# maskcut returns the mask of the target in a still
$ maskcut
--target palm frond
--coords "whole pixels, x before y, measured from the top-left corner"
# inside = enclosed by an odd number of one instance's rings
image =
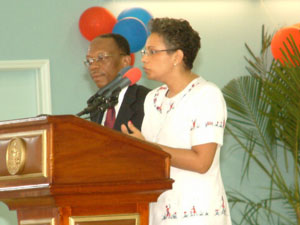
[[[300,190],[299,192],[300,151],[300,53],[299,49],[292,37],[288,38],[284,48],[285,49],[281,49],[283,56],[283,61],[268,60],[268,52],[272,38],[272,36],[265,33],[263,25],[262,30],[262,44],[260,55],[257,57],[246,43],[245,46],[249,54],[249,58],[245,57],[247,64],[246,69],[250,75],[240,77],[230,81],[222,90],[228,107],[229,116],[227,121],[226,132],[230,134],[236,141],[244,152],[241,182],[250,172],[250,168],[253,164],[263,172],[269,179],[269,187],[267,187],[268,196],[256,202],[238,192],[228,193],[233,208],[238,206],[243,208],[242,213],[242,220],[234,222],[237,224],[259,224],[262,218],[270,224],[300,224]],[[288,216],[275,209],[273,203],[280,201],[288,212]],[[294,168],[292,172],[293,176],[292,185],[288,185],[286,178],[283,174],[288,171],[291,175],[290,168]]]
[[[269,207],[271,201],[274,202],[281,201],[284,199],[280,196],[274,196],[271,198],[262,199],[255,201],[251,199],[245,195],[237,191],[230,192],[230,190],[227,194],[228,200],[231,204],[233,209],[238,206],[241,211],[242,216],[239,221],[234,221],[235,224],[262,224],[261,221],[268,222],[268,224],[287,224],[291,225],[296,224],[290,217],[294,215],[286,216],[286,211],[275,210]],[[278,222],[278,218],[280,219],[281,223],[273,223],[276,219]],[[261,215],[265,215],[264,219],[262,219]],[[290,209],[289,213],[293,212]]]

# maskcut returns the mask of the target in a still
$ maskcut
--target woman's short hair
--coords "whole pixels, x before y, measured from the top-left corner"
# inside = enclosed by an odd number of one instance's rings
[[[193,69],[193,63],[201,46],[200,43],[200,37],[197,31],[194,30],[189,23],[189,22],[183,19],[163,18],[154,18],[150,20],[148,25],[151,33],[156,33],[162,37],[163,37],[166,46],[169,48],[182,50],[184,54],[183,60],[187,69]]]

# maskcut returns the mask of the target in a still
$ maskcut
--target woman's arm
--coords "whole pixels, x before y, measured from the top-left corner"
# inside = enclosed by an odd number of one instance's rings
[[[178,168],[192,171],[197,172],[202,174],[207,172],[211,166],[216,152],[217,147],[217,143],[207,143],[203,144],[194,146],[193,145],[191,150],[175,148],[168,147],[163,145],[159,145],[163,151],[168,152],[171,156],[171,165]],[[145,139],[140,131],[130,122],[128,122],[128,128],[134,133],[130,134],[129,133],[125,125],[122,125],[121,128],[122,132],[129,135],[137,138],[142,140],[146,140]]]
[[[207,172],[211,166],[216,152],[217,147],[217,143],[205,143],[207,144],[203,144],[194,146],[193,145],[191,150],[182,149],[167,147],[168,146],[159,145],[162,149],[164,151],[170,154],[171,156],[171,165],[178,168],[192,171],[197,172],[203,174]]]

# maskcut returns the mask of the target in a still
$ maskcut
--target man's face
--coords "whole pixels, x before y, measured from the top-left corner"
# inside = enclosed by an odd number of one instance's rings
[[[126,66],[123,53],[118,47],[113,38],[95,38],[91,43],[89,47],[88,52],[86,56],[87,59],[94,59],[94,62],[90,64],[89,69],[90,74],[93,80],[99,88],[101,88],[113,80],[121,69]]]

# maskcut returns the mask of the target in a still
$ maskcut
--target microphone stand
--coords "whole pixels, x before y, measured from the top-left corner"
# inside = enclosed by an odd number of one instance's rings
[[[105,101],[104,101],[96,107],[97,112],[103,112],[107,109],[113,107],[118,103],[118,99],[119,93],[120,91],[116,92],[114,92],[111,97],[107,98],[105,98]]]
[[[112,96],[108,97],[102,95],[95,98],[92,103],[88,105],[85,109],[75,115],[81,117],[82,115],[90,113],[94,111],[99,112],[103,112],[107,109],[115,106],[118,102],[118,97],[121,90],[122,89],[118,88],[110,95]]]

